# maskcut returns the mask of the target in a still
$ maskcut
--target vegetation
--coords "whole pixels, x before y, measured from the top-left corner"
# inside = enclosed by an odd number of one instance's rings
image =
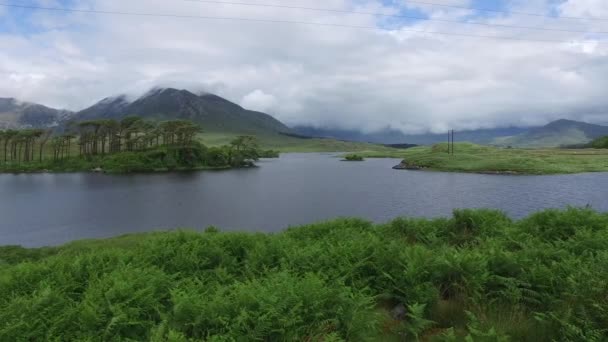
[[[362,156],[355,154],[346,154],[348,155],[344,156],[344,161],[364,161],[364,158]]]
[[[0,171],[7,172],[66,171],[87,171],[98,169],[108,172],[139,172],[252,166],[261,157],[275,157],[279,154],[274,151],[262,151],[258,146],[257,140],[251,136],[236,136],[226,145],[208,148],[196,139],[201,130],[199,126],[187,120],[175,120],[160,122],[147,121],[137,117],[128,117],[120,121],[102,120],[85,121],[71,126],[64,132],[55,134],[50,130],[41,130],[33,129],[0,131],[0,142],[4,148],[0,155]]]
[[[261,148],[274,150],[278,152],[343,152],[390,153],[398,150],[397,149],[375,144],[334,140],[335,139],[312,138],[308,138],[292,136],[281,134],[261,134],[255,135]],[[208,146],[219,146],[228,143],[236,137],[235,133],[215,132],[207,132],[198,136],[200,141]]]
[[[565,174],[587,172],[608,172],[608,151],[591,149],[524,149],[502,148],[465,143],[456,143],[455,148],[455,154],[450,156],[447,152],[447,143],[430,146],[422,146],[404,150],[397,150],[389,153],[367,152],[359,153],[365,157],[382,157],[405,158],[404,162],[411,166],[432,170],[461,172],[521,174]]]
[[[607,136],[596,139],[591,143],[591,147],[593,148],[600,149],[608,149],[608,136]]]
[[[262,158],[279,158],[280,156],[280,152],[273,150],[269,149],[271,150],[263,150],[259,152],[259,157]]]
[[[378,226],[358,219],[343,219],[291,229],[276,235],[219,232],[213,227],[202,233],[185,231],[126,236],[108,240],[80,241],[61,247],[34,249],[15,247],[0,248],[0,341],[85,340],[218,341],[249,340],[362,341],[366,340],[485,341],[600,341],[608,339],[608,216],[589,209],[546,210],[515,222],[500,212],[489,210],[456,210],[452,219],[402,219]]]

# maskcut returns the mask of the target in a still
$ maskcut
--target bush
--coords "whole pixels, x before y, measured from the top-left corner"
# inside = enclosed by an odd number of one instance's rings
[[[264,150],[259,153],[259,157],[262,158],[278,158],[280,157],[280,153],[279,151],[271,150]]]
[[[230,165],[230,159],[229,154],[227,150],[223,148],[212,147],[207,149],[204,155],[203,159],[205,165],[212,167],[222,167]]]
[[[344,161],[364,161],[364,158],[362,156],[354,154],[349,154],[344,157]]]
[[[591,144],[591,145],[593,148],[600,149],[604,149],[608,148],[608,136],[607,136],[596,139]]]
[[[0,252],[0,340],[129,340],[184,341],[269,340],[343,341],[416,339],[420,340],[557,341],[608,340],[608,303],[606,299],[608,279],[608,216],[589,209],[570,208],[566,210],[546,210],[515,222],[500,212],[488,210],[457,210],[451,219],[399,219],[380,225],[357,219],[341,219],[289,229],[279,234],[256,234],[221,232],[214,228],[201,232],[181,231],[140,235],[93,242],[80,242],[57,248],[29,250],[17,247],[3,247]]]
[[[266,278],[238,283],[211,291],[204,284],[193,282],[184,285],[173,292],[172,300],[174,308],[170,326],[187,336],[197,339],[215,338],[219,337],[230,340],[268,340],[275,341],[322,340],[325,336],[335,333],[350,340],[363,340],[374,333],[378,323],[373,310],[373,298],[354,293],[347,287],[337,284],[327,284],[317,276],[310,274],[300,277],[283,272],[269,274]]]

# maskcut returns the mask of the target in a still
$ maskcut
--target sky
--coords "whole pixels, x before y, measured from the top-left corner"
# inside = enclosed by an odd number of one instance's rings
[[[57,108],[80,110],[106,97],[126,93],[133,99],[154,87],[173,87],[217,94],[250,109],[267,112],[288,124],[363,130],[369,132],[393,127],[406,133],[444,132],[448,129],[468,129],[540,125],[562,118],[608,124],[608,0],[419,0],[232,0],[241,3],[309,7],[344,11],[320,11],[201,2],[194,0],[37,0],[1,0],[0,4],[12,4],[100,11],[175,15],[164,17],[54,11],[0,6],[0,97],[12,97]],[[239,18],[331,24],[327,26],[288,23],[214,19],[209,18]],[[540,27],[546,30],[514,28],[504,26]],[[479,36],[518,38],[522,40],[484,38]],[[386,13],[382,16],[347,12]],[[452,6],[430,6],[427,2]],[[183,16],[203,16],[208,18],[189,18]]]

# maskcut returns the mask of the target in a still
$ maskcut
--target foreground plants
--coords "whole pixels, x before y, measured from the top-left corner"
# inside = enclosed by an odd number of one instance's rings
[[[519,221],[513,221],[500,212],[488,210],[457,210],[451,219],[398,219],[387,224],[376,225],[357,219],[343,219],[290,229],[277,235],[218,232],[214,227],[202,233],[184,231],[127,236],[108,240],[76,242],[62,247],[40,249],[0,248],[0,340],[87,340],[94,341],[129,340],[173,341],[294,340],[317,341],[413,340],[432,341],[600,341],[608,339],[608,215],[588,209],[546,210]]]

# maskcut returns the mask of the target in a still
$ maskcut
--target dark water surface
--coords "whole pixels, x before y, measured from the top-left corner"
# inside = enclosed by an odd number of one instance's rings
[[[382,222],[401,216],[433,217],[449,216],[454,208],[500,208],[517,219],[540,209],[591,205],[600,211],[608,211],[608,173],[548,176],[504,176],[391,170],[400,161],[393,159],[373,159],[360,163],[340,162],[335,156],[327,154],[287,154],[276,160],[261,161],[258,169],[172,174],[134,175],[70,174],[0,175],[0,245],[15,244],[27,246],[55,245],[78,239],[110,237],[127,233],[183,227],[200,229],[213,224],[224,230],[238,230],[275,232],[287,227],[342,216],[355,216]]]

